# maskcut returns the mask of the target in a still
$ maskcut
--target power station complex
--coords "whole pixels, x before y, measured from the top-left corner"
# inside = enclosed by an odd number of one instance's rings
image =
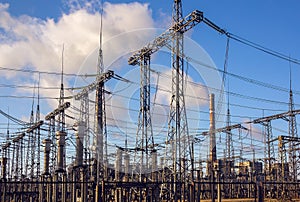
[[[135,147],[121,146],[116,142],[115,151],[107,150],[107,137],[111,134],[106,130],[105,93],[105,83],[117,76],[112,70],[104,71],[102,49],[100,44],[96,81],[83,88],[73,98],[80,103],[79,115],[75,119],[73,129],[75,133],[76,142],[71,143],[75,152],[68,153],[67,147],[69,136],[65,120],[66,116],[65,111],[72,105],[64,98],[63,71],[61,77],[60,98],[58,107],[46,115],[44,120],[40,120],[40,110],[38,104],[35,119],[32,111],[30,122],[23,131],[17,134],[7,134],[6,141],[1,143],[0,176],[0,197],[2,202],[94,202],[98,201],[107,202],[185,201],[189,202],[198,201],[300,201],[300,186],[299,181],[300,167],[300,139],[297,134],[296,116],[300,111],[294,108],[293,93],[290,89],[290,106],[288,111],[281,113],[250,120],[248,124],[260,124],[264,129],[264,157],[247,159],[235,154],[232,134],[234,130],[245,131],[250,130],[241,124],[230,124],[230,110],[227,110],[227,125],[221,128],[216,127],[215,118],[216,105],[215,100],[215,94],[209,93],[209,128],[197,137],[189,135],[189,131],[186,111],[185,92],[186,78],[184,74],[186,56],[183,47],[184,33],[203,22],[217,32],[230,38],[235,37],[219,27],[204,16],[203,12],[196,10],[184,17],[182,13],[182,0],[174,0],[173,7],[172,26],[160,35],[130,56],[128,60],[129,65],[140,67],[140,86],[139,91],[140,101]],[[171,101],[169,111],[168,126],[163,143],[157,141],[153,133],[151,115],[151,92],[150,79],[151,70],[150,63],[152,55],[163,47],[167,47],[172,53]],[[288,135],[273,137],[272,132],[272,120],[282,119],[288,122],[289,126]],[[201,137],[209,138],[209,156],[204,160],[194,154]],[[90,134],[90,124],[89,95],[96,91],[95,104],[93,138]],[[216,133],[224,133],[226,137],[225,151],[219,151],[216,138]],[[71,157],[73,162],[69,165],[66,159]],[[7,114],[8,119],[18,120]],[[222,156],[217,153],[224,152]]]

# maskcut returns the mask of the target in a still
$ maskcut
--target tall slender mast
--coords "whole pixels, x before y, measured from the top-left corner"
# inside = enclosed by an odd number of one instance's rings
[[[40,142],[41,144],[40,137],[40,125],[35,132],[37,137],[37,167],[36,172],[38,177],[40,174]],[[37,96],[37,101],[36,118],[36,123],[40,121],[40,97],[39,93],[40,83],[40,75],[39,73],[38,83],[38,87],[37,91],[38,89]]]
[[[62,56],[61,54],[62,59],[61,68],[61,77],[60,92],[59,103],[59,107],[63,106],[64,102],[64,85],[63,81],[64,71],[64,61],[63,63],[64,57],[64,44],[62,50]],[[59,115],[58,118],[57,131],[60,131],[64,132],[65,130],[65,112],[66,111],[62,110]]]
[[[290,141],[289,144],[289,161],[290,181],[292,182],[296,182],[297,180],[298,172],[297,165],[299,162],[299,157],[297,157],[297,152],[298,152],[296,147],[297,143],[293,141]],[[298,137],[297,132],[296,122],[296,118],[293,112],[294,109],[295,111],[294,105],[292,87],[292,75],[291,64],[290,66],[290,82],[289,101],[289,114],[290,112],[289,119],[289,136],[293,138],[297,138]]]
[[[96,188],[96,200],[100,200],[100,180],[102,180],[105,178],[105,174],[104,169],[105,169],[104,154],[104,144],[105,130],[106,132],[105,125],[105,110],[104,83],[100,81],[96,88],[95,107],[95,131],[94,146],[96,150],[94,152],[94,156],[96,160],[97,164],[96,165],[96,183],[97,181]],[[103,23],[102,25],[103,19],[103,3],[101,0],[101,13],[100,26],[99,47],[99,51],[97,69],[97,78],[95,78],[99,81],[102,73],[104,72],[103,54],[102,49],[102,31]]]
[[[169,127],[167,142],[171,144],[172,160],[173,161],[172,165],[173,177],[172,181],[174,182],[173,189],[173,196],[171,196],[175,201],[180,200],[185,200],[187,196],[185,191],[188,182],[187,178],[187,174],[188,170],[193,171],[193,151],[191,147],[192,142],[189,139],[188,128],[185,104],[184,92],[185,86],[184,77],[185,77],[184,73],[183,46],[183,33],[180,29],[176,29],[179,30],[175,34],[172,40],[172,98],[170,107],[169,124],[168,129]],[[174,0],[172,18],[173,16],[173,25],[179,25],[183,18],[182,9],[182,0]],[[183,184],[178,186],[177,183],[178,181],[184,182]]]

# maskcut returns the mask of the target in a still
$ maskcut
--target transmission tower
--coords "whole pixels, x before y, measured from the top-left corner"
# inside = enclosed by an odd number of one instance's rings
[[[63,57],[64,48],[63,46],[62,54],[61,75],[60,93],[59,102],[59,107],[63,106],[64,102],[64,87],[63,78],[64,74]],[[58,131],[63,131],[64,133],[65,129],[65,110],[61,110],[58,117],[57,130]]]
[[[264,128],[265,144],[265,168],[266,180],[273,180],[274,178],[274,176],[272,172],[272,168],[274,164],[275,160],[275,153],[274,148],[273,137],[271,121],[276,119],[283,118],[286,116],[286,113],[281,113],[283,114],[278,114],[266,117],[258,118],[260,119],[253,120],[253,123],[258,123],[262,124]]]
[[[191,29],[202,21],[209,26],[222,34],[226,34],[226,32],[203,16],[203,13],[197,10],[192,12],[184,18],[182,16],[182,2],[179,0],[175,0],[173,8],[173,23],[171,27],[142,48],[134,53],[128,60],[128,64],[133,65],[141,64],[140,60],[151,55],[164,46],[171,50],[172,54],[172,95],[168,125],[168,133],[166,139],[165,155],[162,162],[163,168],[162,178],[163,184],[161,187],[160,196],[162,199],[175,201],[181,199],[185,199],[190,200],[187,196],[188,183],[192,180],[188,179],[193,177],[193,140],[189,138],[184,96],[184,92],[185,86],[184,75],[183,58],[185,58],[183,51],[183,33]]]
[[[270,177],[268,178],[270,179],[268,180],[273,179],[274,176],[272,174],[272,167],[274,164],[275,160],[275,156],[274,145],[272,141],[270,140],[273,140],[273,135],[272,130],[271,121],[267,121],[263,123],[264,129],[264,131],[266,135],[266,147],[265,154],[266,176]]]
[[[289,144],[289,163],[290,181],[293,182],[297,182],[299,161],[299,156],[298,143],[297,143],[294,141],[290,141]],[[288,116],[289,125],[288,130],[289,128],[289,136],[293,138],[298,138],[296,123],[296,117],[294,113],[292,112],[295,110],[294,105],[292,87],[291,70],[291,66],[290,68],[290,82],[289,101],[289,118]]]
[[[234,150],[232,136],[232,132],[230,127],[231,123],[230,116],[229,101],[228,100],[227,117],[226,128],[227,126],[226,133],[226,140],[225,159],[225,177],[224,175],[225,180],[231,181],[232,180],[234,164],[235,164],[234,157]],[[225,195],[231,197],[230,185],[224,185],[225,189]],[[229,98],[227,99],[229,100]]]
[[[98,200],[100,196],[100,180],[104,180],[104,169],[103,146],[104,146],[103,142],[104,138],[103,118],[104,92],[103,93],[104,84],[102,82],[97,85],[96,89],[95,110],[95,132],[94,145],[95,149],[94,154],[96,162],[96,180],[97,184],[96,185],[97,189],[96,190],[97,196],[96,200]],[[97,81],[99,78],[100,73],[103,69],[102,68],[102,60],[98,60],[98,70]],[[102,59],[102,51],[100,47],[99,52],[99,59]]]
[[[34,163],[34,159],[33,158],[33,162],[31,157],[33,154],[35,146],[34,148],[33,146],[34,137],[33,133],[28,133],[28,138],[26,154],[25,165],[26,165],[25,174],[27,177],[29,173],[31,178],[33,177],[33,173],[34,169],[33,167]],[[33,99],[31,111],[30,118],[30,125],[33,125],[34,123],[34,112],[33,108],[34,104],[34,98]],[[34,97],[34,93],[33,92],[33,97]],[[35,89],[34,90],[35,92]]]
[[[182,56],[184,55],[183,50],[183,32],[180,30],[176,31],[172,39],[172,98],[170,107],[169,122],[169,129],[168,133],[167,142],[171,144],[171,153],[168,149],[169,154],[169,158],[167,154],[166,157],[168,159],[172,159],[172,176],[173,186],[170,197],[174,201],[187,199],[186,191],[189,179],[187,179],[188,175],[189,168],[192,173],[194,169],[189,167],[193,165],[193,153],[189,136],[188,131],[188,126],[185,106],[184,89],[185,89],[184,60]],[[183,21],[182,8],[182,0],[175,0],[173,6],[173,12],[172,16],[174,25],[179,25]],[[165,178],[167,176],[162,176]]]
[[[23,146],[23,138],[25,135],[25,133],[21,133],[12,139],[13,145],[13,156],[12,161],[13,161],[12,165],[12,169],[13,177],[16,179],[20,179],[22,176],[23,158],[23,154],[22,150]]]
[[[283,182],[281,183],[283,184],[279,185],[279,189],[281,189],[282,193],[283,194],[284,194],[285,188],[285,183],[286,183],[288,179],[287,180],[288,175],[286,167],[287,163],[287,157],[286,144],[287,142],[286,137],[282,136],[278,136],[278,156],[280,163],[281,166],[278,168],[277,179],[279,182]],[[285,195],[281,196],[282,197]]]
[[[58,152],[57,153],[57,167],[56,171],[59,172],[63,172],[65,171],[66,163],[66,157],[65,159],[66,151],[65,138],[67,134],[65,131],[65,108],[61,108],[63,109],[59,111],[58,116],[57,128],[56,135]],[[60,92],[59,103],[58,107],[60,108],[65,105],[64,98],[64,84],[63,80],[64,72],[63,57],[64,51],[64,47],[63,45],[62,56],[61,73],[61,77]]]
[[[228,130],[226,130],[226,147],[225,158],[229,161],[233,161],[234,155],[234,151],[232,137],[231,128],[229,127],[231,124],[231,122],[230,117],[231,119],[230,112],[230,102],[229,98],[230,96],[229,85],[229,81],[228,79],[227,102],[227,115],[226,128],[227,126]],[[228,66],[229,45],[229,36],[227,39],[225,56],[224,69],[223,77],[222,82],[222,90],[224,87],[226,79],[226,75]],[[219,101],[217,110],[218,109],[219,111],[219,106],[221,106]],[[222,94],[223,96],[223,93]]]
[[[45,120],[49,121],[48,138],[50,141],[51,139],[51,144],[50,159],[49,172],[51,173],[55,171],[56,163],[56,149],[57,151],[56,145],[55,128],[55,116],[47,117],[46,115]]]
[[[139,58],[140,72],[140,107],[138,121],[138,127],[136,135],[136,145],[134,149],[134,161],[136,164],[134,170],[133,168],[132,177],[133,179],[137,179],[138,182],[144,183],[157,179],[152,178],[155,171],[156,173],[157,159],[156,152],[153,135],[151,118],[150,103],[150,53],[144,54]],[[151,201],[150,197],[143,199],[142,189],[137,190],[131,189],[131,193],[137,192],[141,201],[144,200]],[[146,192],[150,192],[147,189]],[[144,51],[147,52],[147,50]]]
[[[11,142],[9,142],[10,139],[9,122],[10,124],[9,119],[8,117],[7,127],[6,140],[6,144],[5,144],[3,149],[5,152],[5,157],[9,160],[11,156],[11,152],[10,145],[11,147]],[[10,160],[9,162],[8,160],[7,169],[8,173],[7,174],[7,178],[12,177],[11,167],[14,165],[11,164],[12,160]],[[8,113],[9,115],[9,111],[8,109]]]
[[[95,109],[95,136],[96,134],[94,141],[96,148],[97,146],[95,153],[96,156],[100,156],[96,159],[99,159],[101,162],[102,164],[103,160],[103,106],[102,108],[103,102],[103,95],[104,97],[103,90],[103,83],[99,83],[96,88],[96,92]],[[103,73],[104,66],[103,68],[103,58],[101,45],[100,45],[98,58],[97,75],[97,80],[99,80],[99,76]]]
[[[40,154],[39,156],[40,150],[40,138],[39,140],[40,134],[40,127],[43,123],[43,121],[40,121],[39,101],[38,100],[36,115],[36,120],[34,120],[34,111],[33,106],[34,108],[35,87],[34,90],[33,99],[30,117],[30,127],[26,130],[27,136],[27,144],[26,148],[24,147],[25,166],[25,170],[24,174],[22,170],[22,172],[25,176],[29,176],[28,175],[33,179],[34,175],[39,176],[40,170]],[[38,94],[38,98],[39,100],[39,96]],[[26,149],[26,153],[25,152]]]
[[[151,155],[154,150],[154,143],[152,127],[151,121],[150,106],[150,55],[147,54],[142,56],[140,60],[140,108],[138,122],[138,127],[136,139],[136,150],[134,158],[134,162],[137,163],[137,173],[141,182],[142,180],[142,174],[151,172],[150,163],[152,163]]]
[[[228,128],[228,130],[226,132],[226,158],[229,162],[230,161],[234,162],[234,151],[232,135],[231,129],[228,127],[231,125],[230,116],[230,111],[228,107],[227,112],[227,118],[226,125]]]
[[[103,2],[101,1],[102,10],[101,11],[100,27],[99,44],[99,49],[97,69],[97,78],[98,85],[96,86],[95,109],[95,134],[94,145],[96,150],[94,154],[95,155],[96,163],[96,200],[100,200],[100,180],[105,180],[107,177],[107,141],[106,126],[105,97],[104,86],[104,82],[100,82],[102,74],[104,73],[103,51],[102,50],[102,44],[103,12]],[[104,193],[102,193],[102,198],[104,198]]]
[[[9,178],[10,176],[10,165],[9,167],[11,159],[10,158],[10,152],[9,152],[11,144],[10,142],[6,141],[7,142],[3,145],[2,146],[2,167],[3,165],[2,170],[2,178],[5,179]]]
[[[36,149],[37,155],[37,163],[36,176],[40,176],[40,151],[41,153],[40,147],[41,143],[40,136],[41,135],[40,132],[40,126],[38,126],[38,128],[34,131],[35,133],[37,144],[37,151]],[[37,101],[36,118],[36,123],[40,122],[40,102],[39,89],[40,79],[40,75],[39,77],[38,90],[37,95],[38,93]]]

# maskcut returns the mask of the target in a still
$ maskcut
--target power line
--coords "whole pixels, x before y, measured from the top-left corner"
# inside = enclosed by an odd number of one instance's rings
[[[295,64],[300,65],[300,60],[293,58],[292,58],[289,56],[278,52],[265,47],[256,43],[250,41],[246,39],[231,33],[228,33],[227,36],[234,40],[239,42],[243,44],[256,49],[263,52],[278,58],[291,62]]]
[[[19,68],[21,69],[16,68],[12,68],[0,66],[0,70],[11,71],[17,72],[30,73],[44,74],[49,75],[56,75],[61,76],[61,72],[57,72],[43,71],[33,70],[29,69],[25,69]],[[63,76],[78,77],[96,77],[96,74],[83,74],[67,73],[63,73]]]
[[[207,68],[227,75],[238,79],[246,82],[249,83],[264,87],[272,89],[279,91],[285,92],[289,92],[289,90],[290,89],[286,88],[272,84],[261,81],[251,78],[239,75],[226,71],[218,69],[210,65],[204,63],[200,61],[190,57],[185,58],[190,62],[192,62],[200,65]],[[292,91],[296,94],[300,95],[300,91]]]

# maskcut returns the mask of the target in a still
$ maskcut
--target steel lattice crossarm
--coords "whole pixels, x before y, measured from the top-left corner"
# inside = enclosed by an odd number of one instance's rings
[[[144,147],[140,148],[142,147],[127,148],[116,145],[115,144],[116,148],[117,148],[123,151],[129,152],[140,151],[144,151],[147,149]],[[148,145],[148,149],[149,148],[151,152],[154,152],[158,150],[156,149],[155,148],[161,145],[158,144],[151,144],[153,145]]]
[[[129,65],[133,65],[134,66],[139,64],[140,63],[140,59],[145,55],[150,55],[154,53],[171,42],[172,38],[176,35],[177,31],[183,33],[191,29],[195,26],[201,22],[203,22],[209,26],[216,30],[222,34],[229,34],[223,29],[222,29],[209,20],[203,16],[203,12],[199,11],[200,10],[195,10],[188,15],[179,22],[173,25],[167,30],[159,36],[155,38],[152,42],[149,43],[141,49],[137,51],[129,58],[128,63]]]
[[[56,116],[62,111],[70,107],[70,102],[65,102],[65,103],[54,110],[45,116],[45,120],[49,120],[55,117]]]
[[[294,110],[278,114],[269,116],[256,119],[252,121],[246,123],[262,123],[277,119],[283,119],[288,121],[289,120],[285,117],[291,116],[295,116],[294,115],[300,114],[300,109],[296,110]]]
[[[270,142],[274,142],[278,140],[280,144],[279,146],[281,146],[291,141],[294,142],[298,142],[300,145],[300,137],[295,137],[284,135],[279,135],[278,137],[269,141]],[[295,149],[297,148],[293,148],[291,149]]]
[[[14,142],[19,142],[19,140],[21,140],[25,135],[25,133],[22,133],[20,134],[11,140]]]
[[[29,128],[25,131],[28,133],[30,133],[37,129],[42,125],[43,125],[43,121],[41,120],[35,123]]]
[[[226,132],[234,129],[238,129],[249,130],[240,124],[235,124],[233,125],[227,126],[220,128],[217,129],[213,131],[206,131],[201,133],[200,135],[206,136],[210,134],[212,132],[217,133],[222,132]]]
[[[83,97],[86,96],[89,92],[94,91],[99,84],[103,82],[105,82],[110,79],[114,76],[114,71],[110,70],[108,70],[108,71],[104,73],[97,77],[97,78],[94,82],[87,86],[80,92],[74,96],[75,100],[79,100]]]
[[[295,137],[280,135],[282,136],[279,136],[276,138],[270,141],[272,142],[277,141],[277,140],[282,142],[282,144],[284,144],[288,142],[290,141],[299,142],[300,144],[300,137]],[[283,142],[283,141],[287,141],[287,142]]]
[[[10,148],[8,147],[12,144],[11,143],[7,141],[6,143],[3,143],[2,148],[2,150],[6,150],[8,148]]]
[[[141,49],[137,51],[129,58],[128,63],[130,65],[136,65],[140,63],[140,58],[141,58],[145,55],[150,55],[154,53],[167,44],[171,42],[172,39],[178,31],[183,33],[187,31],[192,28],[203,20],[203,13],[197,10],[195,10],[179,22],[173,25],[167,30],[159,36],[155,38],[152,42],[149,43]]]

